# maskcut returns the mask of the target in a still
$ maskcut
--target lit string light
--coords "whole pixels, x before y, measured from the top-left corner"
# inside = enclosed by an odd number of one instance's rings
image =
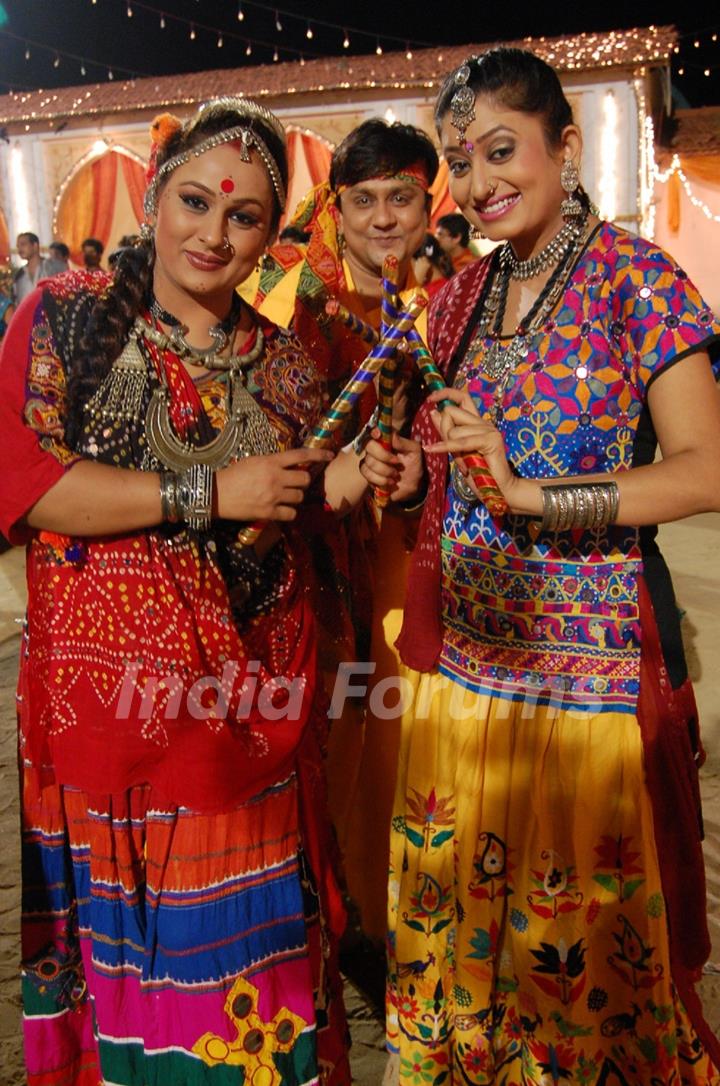
[[[75,61],[80,67],[81,74],[85,75],[88,66],[104,69],[108,69],[107,62],[99,61],[63,50],[59,50],[42,42],[21,37],[5,29],[1,29],[0,35],[22,43],[26,60],[30,60],[33,50],[51,54],[52,58],[52,66],[56,69],[60,68],[63,60]],[[132,79],[142,76],[150,78],[154,73],[149,72],[140,72],[122,67],[113,66],[115,72],[119,72]]]
[[[694,195],[692,188],[688,179],[682,168],[680,157],[675,153],[672,158],[671,163],[667,170],[661,171],[656,167],[654,174],[656,180],[665,185],[673,174],[677,174],[687,196],[690,201],[708,220],[720,223],[720,214],[714,214],[707,204]]]
[[[618,144],[617,130],[618,112],[617,105],[613,91],[606,91],[603,100],[603,121],[600,144],[601,172],[598,184],[601,217],[611,221],[615,218],[617,211],[617,187],[616,164]]]

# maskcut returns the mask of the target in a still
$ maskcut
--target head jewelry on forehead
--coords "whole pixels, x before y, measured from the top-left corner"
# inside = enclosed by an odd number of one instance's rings
[[[458,133],[461,142],[464,141],[465,133],[470,124],[475,120],[475,93],[468,84],[471,74],[471,65],[477,58],[473,56],[469,58],[455,71],[453,78],[453,83],[456,88],[450,100],[451,123]]]
[[[145,216],[152,216],[156,213],[159,187],[163,179],[180,166],[219,146],[233,142],[239,142],[241,161],[250,162],[250,149],[255,149],[266,168],[278,200],[281,212],[285,210],[286,194],[281,172],[266,143],[253,127],[253,118],[263,120],[285,146],[285,135],[281,124],[271,112],[251,99],[225,97],[212,100],[201,107],[197,115],[183,130],[184,137],[188,137],[210,110],[233,110],[239,114],[238,124],[216,133],[165,161],[152,176],[145,193],[144,202]]]
[[[430,186],[426,168],[423,163],[417,162],[408,165],[397,171],[389,172],[380,172],[352,184],[341,184],[336,187],[335,192],[338,196],[355,184],[362,185],[365,181],[388,180],[396,180],[402,183],[413,184],[427,193]]]

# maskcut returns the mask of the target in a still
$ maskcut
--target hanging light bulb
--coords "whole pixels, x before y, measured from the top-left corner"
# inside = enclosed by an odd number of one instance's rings
[[[709,69],[705,69],[704,72],[704,76],[706,77],[710,77],[711,73],[711,70]]]
[[[252,54],[252,47],[250,43],[248,41],[245,52],[246,56],[250,57]]]
[[[377,42],[376,49],[375,51],[377,55],[382,55],[383,51],[381,46],[379,40]]]
[[[411,60],[413,59],[413,54],[409,46],[409,43],[406,43],[406,59]]]
[[[223,46],[223,38],[222,34],[218,34],[217,44],[217,48],[222,48]]]
[[[242,7],[242,3],[239,3],[238,6],[237,18],[241,23],[245,17],[244,12]]]
[[[114,79],[114,75],[112,69],[108,69],[108,80],[112,81]]]
[[[273,55],[273,62],[278,62],[279,58],[279,56],[277,48],[275,48]]]
[[[350,46],[350,40],[348,35],[347,30],[344,30],[344,36],[342,45],[344,49],[348,49]]]
[[[313,31],[309,23],[308,23],[306,31],[306,37],[308,40],[312,40],[314,36]]]
[[[305,66],[305,59],[303,54],[301,54],[300,57],[300,66]]]
[[[81,61],[80,73],[82,76],[86,76],[86,70],[84,60],[82,63]]]
[[[681,76],[685,75],[684,74],[684,68],[682,67],[678,69],[678,74]]]
[[[166,25],[166,22],[164,13],[161,13],[160,20],[160,29],[165,29]]]
[[[193,24],[191,24],[191,27],[189,35],[190,40],[193,41],[196,39],[196,32]]]
[[[55,69],[59,68],[60,64],[60,57],[57,53],[53,61],[53,66]]]
[[[26,46],[25,53],[25,59],[26,61],[30,59],[31,57],[31,52],[29,46]]]
[[[277,32],[282,32],[283,28],[279,15],[278,11],[276,9],[275,16],[275,27]]]
[[[133,15],[133,10],[131,4],[128,3],[127,8],[127,17],[132,19]]]
[[[700,48],[700,42],[699,40],[695,40],[694,43],[693,42],[695,48]]]

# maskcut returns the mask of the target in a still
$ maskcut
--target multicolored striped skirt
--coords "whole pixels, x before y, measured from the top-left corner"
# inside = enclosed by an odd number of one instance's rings
[[[29,773],[24,782],[23,829],[23,988],[25,1047],[29,1086],[302,1086],[349,1083],[345,1024],[332,936],[321,908],[320,883],[303,848],[301,791],[295,774],[231,810],[208,814],[155,802],[150,786],[136,787],[119,796],[96,796],[52,784],[41,788]]]

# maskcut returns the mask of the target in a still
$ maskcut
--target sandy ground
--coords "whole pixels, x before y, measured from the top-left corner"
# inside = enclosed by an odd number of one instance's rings
[[[707,1018],[712,1028],[720,1035],[720,653],[716,650],[720,625],[720,575],[716,558],[720,541],[720,515],[708,515],[662,528],[660,541],[673,574],[679,606],[685,611],[684,630],[692,676],[695,684],[708,759],[701,775],[705,818],[708,903],[713,951],[700,987]],[[0,1086],[23,1086],[25,1079],[23,1069],[17,965],[19,957],[19,870],[17,782],[14,693],[19,631],[17,620],[24,610],[23,552],[16,550],[0,555],[0,843]],[[353,1043],[353,1070],[355,1086],[380,1086],[384,1065],[382,1026],[369,1002],[349,983],[346,991]]]

